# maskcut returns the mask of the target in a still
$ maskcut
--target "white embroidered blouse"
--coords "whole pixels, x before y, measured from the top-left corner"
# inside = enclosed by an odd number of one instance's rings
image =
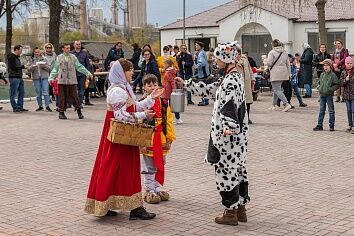
[[[139,102],[134,101],[129,95],[127,91],[120,87],[112,87],[107,92],[107,103],[111,106],[114,113],[114,117],[119,121],[130,122],[136,122],[136,120],[142,120],[146,118],[145,110],[151,109],[154,104],[154,100],[150,94],[146,99]],[[126,108],[131,106],[131,104],[135,106],[134,112],[128,112]]]

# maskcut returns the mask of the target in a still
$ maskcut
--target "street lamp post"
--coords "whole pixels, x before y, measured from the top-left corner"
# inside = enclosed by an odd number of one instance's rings
[[[185,32],[186,31],[185,24],[185,15],[186,7],[185,3],[186,4],[185,0],[183,0],[183,44],[187,43],[185,41],[186,37]]]

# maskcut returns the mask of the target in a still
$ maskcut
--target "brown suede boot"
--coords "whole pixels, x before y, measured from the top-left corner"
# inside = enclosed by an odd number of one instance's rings
[[[247,218],[245,205],[242,205],[238,207],[237,212],[237,217],[239,222],[247,222]]]
[[[220,224],[230,225],[234,226],[238,225],[237,212],[237,210],[235,209],[231,210],[225,209],[225,210],[222,216],[218,217],[215,218],[215,223]]]

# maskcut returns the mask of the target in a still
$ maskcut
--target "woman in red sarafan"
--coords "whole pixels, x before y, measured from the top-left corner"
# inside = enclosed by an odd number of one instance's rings
[[[133,67],[132,63],[124,59],[120,59],[114,63],[110,71],[109,78],[111,85],[107,92],[107,111],[99,147],[89,186],[85,208],[85,211],[96,216],[114,216],[118,214],[114,210],[130,211],[130,219],[152,219],[157,215],[147,212],[143,206],[141,189],[140,160],[140,155],[138,147],[113,143],[107,139],[110,125],[110,120],[113,118],[120,121],[135,122],[135,120],[152,119],[154,112],[149,109],[153,106],[155,98],[159,97],[163,93],[163,89],[157,89],[147,98],[140,102],[135,102],[135,96],[129,83],[131,80],[133,72]]]

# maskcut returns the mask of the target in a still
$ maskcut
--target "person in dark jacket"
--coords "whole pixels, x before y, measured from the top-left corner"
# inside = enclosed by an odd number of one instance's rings
[[[141,69],[139,66],[140,57],[142,52],[142,50],[137,43],[133,43],[132,46],[133,47],[133,51],[134,51],[131,59],[129,60],[133,63],[135,72],[134,72],[133,77],[133,81],[139,74],[140,73],[135,71],[137,71]]]
[[[354,135],[354,128],[353,130],[354,124],[354,72],[353,61],[352,57],[347,57],[345,60],[345,64],[346,68],[342,73],[340,79],[340,83],[343,88],[343,99],[345,100],[347,109],[348,125],[348,129],[345,131],[353,133]]]
[[[326,59],[331,59],[331,55],[327,53],[326,46],[326,44],[321,44],[319,49],[319,53],[315,56],[313,63],[314,66],[316,67],[317,73],[318,78],[320,78],[320,76],[323,71],[323,64],[320,62],[322,62]]]
[[[193,76],[193,67],[194,63],[192,55],[189,53],[188,53],[186,44],[182,44],[180,47],[180,51],[177,55],[176,58],[178,65],[179,70],[178,71],[178,76],[184,79],[185,80],[187,80]],[[194,102],[192,101],[191,92],[187,92],[187,100],[189,105],[194,105]]]
[[[131,59],[129,60],[133,63],[134,67],[134,70],[138,70],[140,69],[139,64],[140,54],[141,56],[142,50],[137,43],[133,43],[132,45],[133,49],[133,54]]]
[[[254,59],[251,57],[249,57],[248,52],[244,52],[244,54],[247,58],[252,69],[254,67],[258,68],[256,63]]]
[[[86,77],[85,75],[77,71],[77,85],[79,101],[81,106],[82,106],[85,96],[85,105],[94,105],[90,102],[89,97],[89,92],[86,88],[85,90]],[[90,70],[92,66],[91,65],[89,60],[89,56],[86,50],[82,48],[81,44],[82,43],[78,40],[74,42],[74,49],[70,53],[76,56],[79,62],[88,70]]]
[[[161,85],[161,79],[159,70],[157,64],[156,60],[152,59],[151,57],[152,53],[149,49],[145,49],[143,52],[144,61],[142,62],[141,71],[138,76],[134,81],[133,86],[133,91],[135,92],[138,85],[139,85],[140,91],[138,92],[142,93],[143,87],[142,80],[145,74],[154,74],[158,79],[158,83],[160,87]]]
[[[336,74],[339,79],[341,75],[343,70],[345,70],[345,60],[349,55],[348,49],[345,49],[344,46],[343,41],[338,39],[337,39],[335,43],[336,43],[336,48],[332,56],[333,65],[334,71]],[[336,92],[337,98],[336,102],[340,102],[341,100],[341,94],[342,90],[340,87]],[[342,102],[344,101],[343,99]]]
[[[11,105],[13,109],[13,112],[25,112],[29,110],[23,108],[24,100],[24,84],[22,76],[23,73],[22,70],[27,68],[27,66],[21,64],[20,57],[22,53],[22,47],[21,45],[17,45],[15,46],[14,47],[14,53],[11,53],[7,55],[8,67],[8,74],[10,85],[10,90],[9,92]],[[17,101],[17,103],[15,99],[15,98],[18,93]]]
[[[117,42],[117,44],[112,47],[109,52],[106,58],[104,64],[104,68],[105,66],[106,71],[109,71],[111,62],[119,60],[120,58],[124,58],[124,53],[123,48],[122,50],[123,44],[121,42]]]
[[[304,86],[306,90],[306,92],[305,96],[302,97],[305,98],[311,98],[312,94],[312,65],[313,57],[314,53],[312,49],[308,43],[303,43],[302,48],[303,46],[304,51],[300,60],[301,66],[300,64],[300,68],[301,78],[302,78],[304,82]]]

